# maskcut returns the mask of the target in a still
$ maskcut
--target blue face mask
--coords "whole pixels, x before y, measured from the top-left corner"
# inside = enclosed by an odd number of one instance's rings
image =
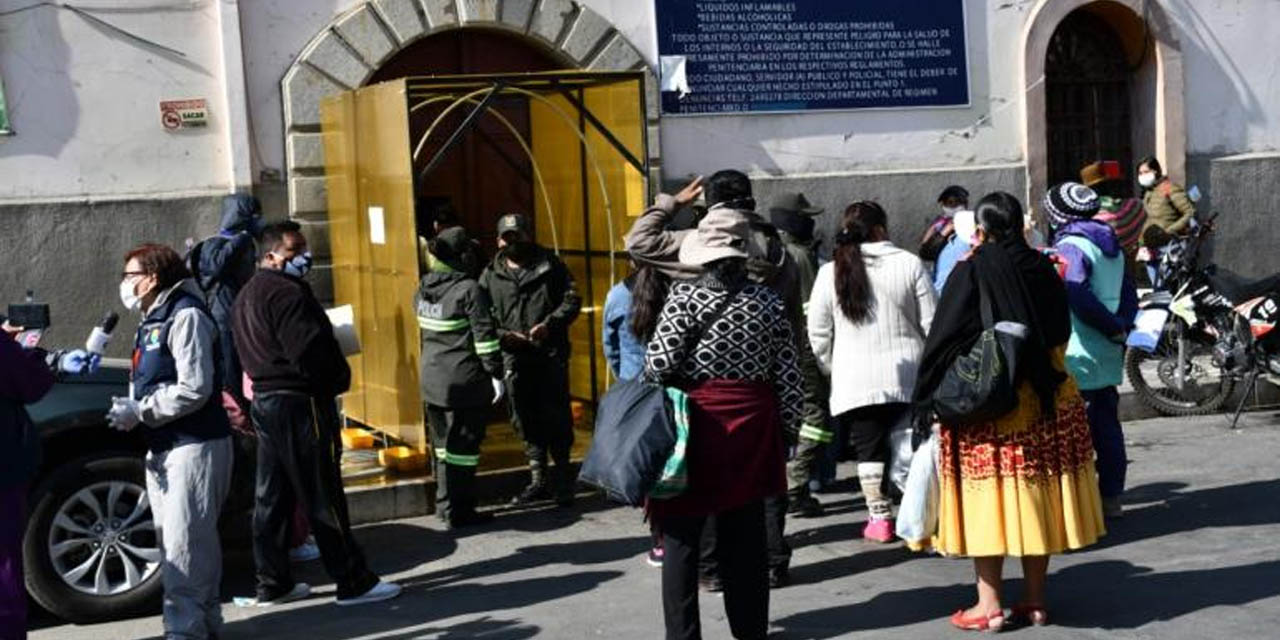
[[[308,274],[312,267],[312,256],[310,252],[305,252],[295,256],[286,262],[283,267],[283,272],[298,278],[303,278]]]

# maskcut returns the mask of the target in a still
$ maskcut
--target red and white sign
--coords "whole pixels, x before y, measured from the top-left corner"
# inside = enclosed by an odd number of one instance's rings
[[[161,122],[166,130],[175,130],[183,128],[204,127],[208,125],[208,112],[206,99],[195,99],[160,101]]]

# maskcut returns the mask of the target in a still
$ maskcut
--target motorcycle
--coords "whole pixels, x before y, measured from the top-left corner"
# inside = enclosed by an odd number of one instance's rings
[[[1211,264],[1201,264],[1203,244],[1212,232],[1215,215],[1183,237],[1159,239],[1145,244],[1163,247],[1155,259],[1157,266],[1156,288],[1140,301],[1140,310],[1125,359],[1126,374],[1140,400],[1164,415],[1179,416],[1206,415],[1220,410],[1241,381],[1251,390],[1261,375],[1280,374],[1280,331],[1274,331],[1280,319],[1280,274],[1252,281]],[[1233,418],[1233,426],[1245,404],[1243,399]]]

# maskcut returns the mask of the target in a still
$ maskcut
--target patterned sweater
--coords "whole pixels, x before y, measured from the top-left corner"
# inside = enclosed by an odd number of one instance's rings
[[[645,358],[645,378],[654,382],[678,376],[694,382],[715,379],[742,380],[771,383],[777,394],[783,428],[794,435],[799,430],[803,401],[803,377],[799,367],[792,329],[781,300],[773,290],[762,285],[750,284],[743,288],[715,322],[705,332],[691,354],[686,353],[695,333],[710,317],[728,292],[728,287],[714,278],[705,275],[695,280],[678,282],[673,285],[661,312],[655,333],[648,345]]]

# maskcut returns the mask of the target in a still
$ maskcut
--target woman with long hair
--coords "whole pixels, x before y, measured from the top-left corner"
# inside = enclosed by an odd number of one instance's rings
[[[809,304],[808,331],[811,346],[824,369],[831,375],[830,412],[847,432],[856,454],[858,476],[870,515],[862,533],[868,539],[887,543],[894,538],[891,500],[882,492],[890,428],[908,416],[918,362],[934,312],[935,296],[929,275],[920,259],[888,241],[887,216],[880,204],[865,201],[852,204],[845,210],[832,262],[820,267]]]
[[[646,345],[653,334],[670,285],[670,278],[655,267],[632,260],[633,272],[611,288],[606,297],[603,326],[603,349],[613,377],[618,380],[632,380],[643,374]],[[648,565],[662,567],[664,556],[661,533],[654,521],[650,519],[651,546],[646,555]]]
[[[966,630],[999,630],[1009,619],[1022,624],[1046,624],[1048,617],[1045,587],[1050,556],[1091,545],[1105,532],[1086,409],[1073,379],[1065,373],[1064,354],[1071,330],[1065,286],[1048,257],[1026,245],[1022,207],[1014,196],[999,191],[983,198],[975,209],[978,225],[973,254],[957,265],[942,293],[919,370],[914,400],[924,408],[957,356],[968,351],[984,329],[980,311],[983,295],[990,301],[994,320],[1021,323],[1029,329],[1017,367],[1018,402],[1014,408],[1002,417],[975,424],[941,424],[938,443],[940,488],[939,524],[932,546],[946,555],[973,557],[977,579],[977,604],[952,616],[951,623]],[[1021,558],[1025,586],[1022,599],[1007,617],[1001,598],[1002,569],[1006,555]]]

